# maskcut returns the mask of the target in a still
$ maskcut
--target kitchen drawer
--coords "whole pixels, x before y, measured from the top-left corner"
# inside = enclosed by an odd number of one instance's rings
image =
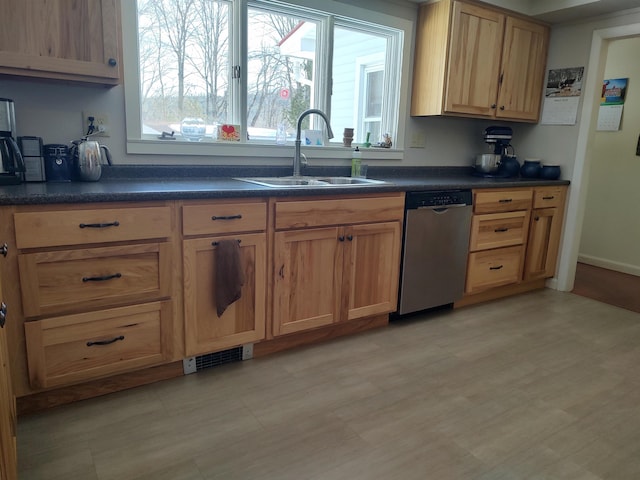
[[[533,209],[557,207],[564,205],[564,198],[566,187],[560,186],[554,186],[550,187],[536,187],[534,190],[533,205]]]
[[[71,384],[159,364],[169,360],[168,347],[170,343],[170,327],[171,305],[169,301],[151,303],[54,318],[25,323],[28,366],[30,382],[34,388],[45,388]]]
[[[532,188],[520,188],[522,189],[500,190],[491,189],[479,190],[474,190],[474,213],[478,214],[483,213],[494,213],[521,210],[529,210],[532,204]]]
[[[169,297],[171,285],[171,250],[168,242],[147,244],[32,253],[18,255],[23,307],[25,317],[32,317],[92,309],[99,307],[112,306],[142,301],[158,300],[162,297]]]
[[[356,197],[352,198],[348,197],[336,199],[322,200],[312,200],[280,201],[276,202],[275,224],[277,230],[358,223],[371,223],[385,221],[402,220],[404,213],[404,194],[394,194],[386,196]]]
[[[468,263],[468,267],[465,292],[469,294],[504,285],[518,283],[521,277],[524,250],[524,246],[515,246],[486,251],[470,253]]]
[[[471,251],[483,250],[515,245],[523,244],[527,234],[529,222],[529,211],[516,211],[512,212],[478,215],[474,215],[472,219],[470,246]]]
[[[220,234],[259,231],[264,231],[266,227],[266,202],[253,202],[251,203],[219,203],[203,205],[183,205],[183,235],[191,235]]]
[[[14,213],[17,247],[22,249],[27,248],[49,247],[126,241],[146,239],[157,239],[169,237],[171,233],[171,209],[167,206],[149,207],[50,211]]]

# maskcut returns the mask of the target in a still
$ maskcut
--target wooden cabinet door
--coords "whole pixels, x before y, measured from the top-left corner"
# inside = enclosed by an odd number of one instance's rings
[[[525,264],[524,280],[529,280],[553,277],[555,273],[556,264],[562,227],[561,214],[558,208],[534,209],[532,215]]]
[[[63,79],[112,85],[119,84],[121,75],[120,46],[120,0],[96,0],[80,2],[76,0],[3,0],[3,27],[0,31],[0,73],[37,77]]]
[[[505,18],[502,14],[478,6],[455,2],[453,11],[452,28],[450,39],[450,50],[446,85],[445,112],[493,117],[498,90],[498,84],[500,73],[500,56],[502,45]]]
[[[346,228],[345,261],[343,280],[343,302],[342,312],[346,311],[345,320],[349,320],[388,313],[396,310],[398,293],[398,285],[400,258],[400,222],[389,222],[383,223],[353,226]]]
[[[183,241],[184,251],[184,297],[186,354],[190,356],[218,351],[261,340],[265,338],[266,266],[266,239],[264,233],[239,235],[231,237],[240,241],[240,254],[245,279],[240,299],[229,306],[220,318],[217,314],[215,298],[215,276],[216,260],[214,243],[225,237],[191,239]]]
[[[9,357],[7,347],[5,330],[6,312],[6,308],[2,302],[3,309],[0,319],[0,480],[17,480],[16,433],[16,409],[9,369]],[[0,284],[0,302],[3,299],[1,282]]]
[[[502,61],[501,84],[497,104],[496,117],[532,121],[537,121],[539,116],[546,63],[549,31],[547,27],[521,19],[508,17],[506,21],[504,44],[502,55]]]
[[[275,233],[274,245],[273,322],[273,332],[274,336],[296,332],[334,323],[339,319],[341,293],[344,236],[341,227],[328,227],[319,229],[282,231]]]

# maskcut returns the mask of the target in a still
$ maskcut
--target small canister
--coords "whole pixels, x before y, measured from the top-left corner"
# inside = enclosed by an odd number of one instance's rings
[[[548,180],[555,180],[559,178],[561,173],[561,169],[559,165],[551,164],[542,164],[540,171],[540,178]]]
[[[70,158],[68,146],[63,144],[48,144],[43,147],[45,166],[46,180],[52,182],[67,182],[71,181],[72,171],[72,159]]]
[[[524,178],[535,178],[539,177],[541,161],[538,159],[526,158],[520,170],[520,175]]]

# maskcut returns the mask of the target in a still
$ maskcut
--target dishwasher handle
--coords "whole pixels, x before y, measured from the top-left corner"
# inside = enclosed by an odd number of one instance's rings
[[[437,213],[443,213],[447,211],[448,209],[453,208],[459,208],[466,207],[470,206],[470,205],[462,203],[460,204],[437,205],[435,206],[420,206],[416,208],[417,210],[424,209],[432,210],[436,212]]]

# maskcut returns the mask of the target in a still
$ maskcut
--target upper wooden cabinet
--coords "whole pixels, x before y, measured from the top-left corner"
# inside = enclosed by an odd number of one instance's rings
[[[443,0],[436,3],[423,4],[420,8],[417,30],[411,116],[452,115],[534,122],[538,120],[544,79],[549,30],[547,26],[480,3],[463,1]]]
[[[0,30],[0,74],[64,80],[107,85],[116,85],[120,83],[122,70],[121,51],[120,0],[96,0],[88,1],[66,0],[3,0],[3,26]]]

